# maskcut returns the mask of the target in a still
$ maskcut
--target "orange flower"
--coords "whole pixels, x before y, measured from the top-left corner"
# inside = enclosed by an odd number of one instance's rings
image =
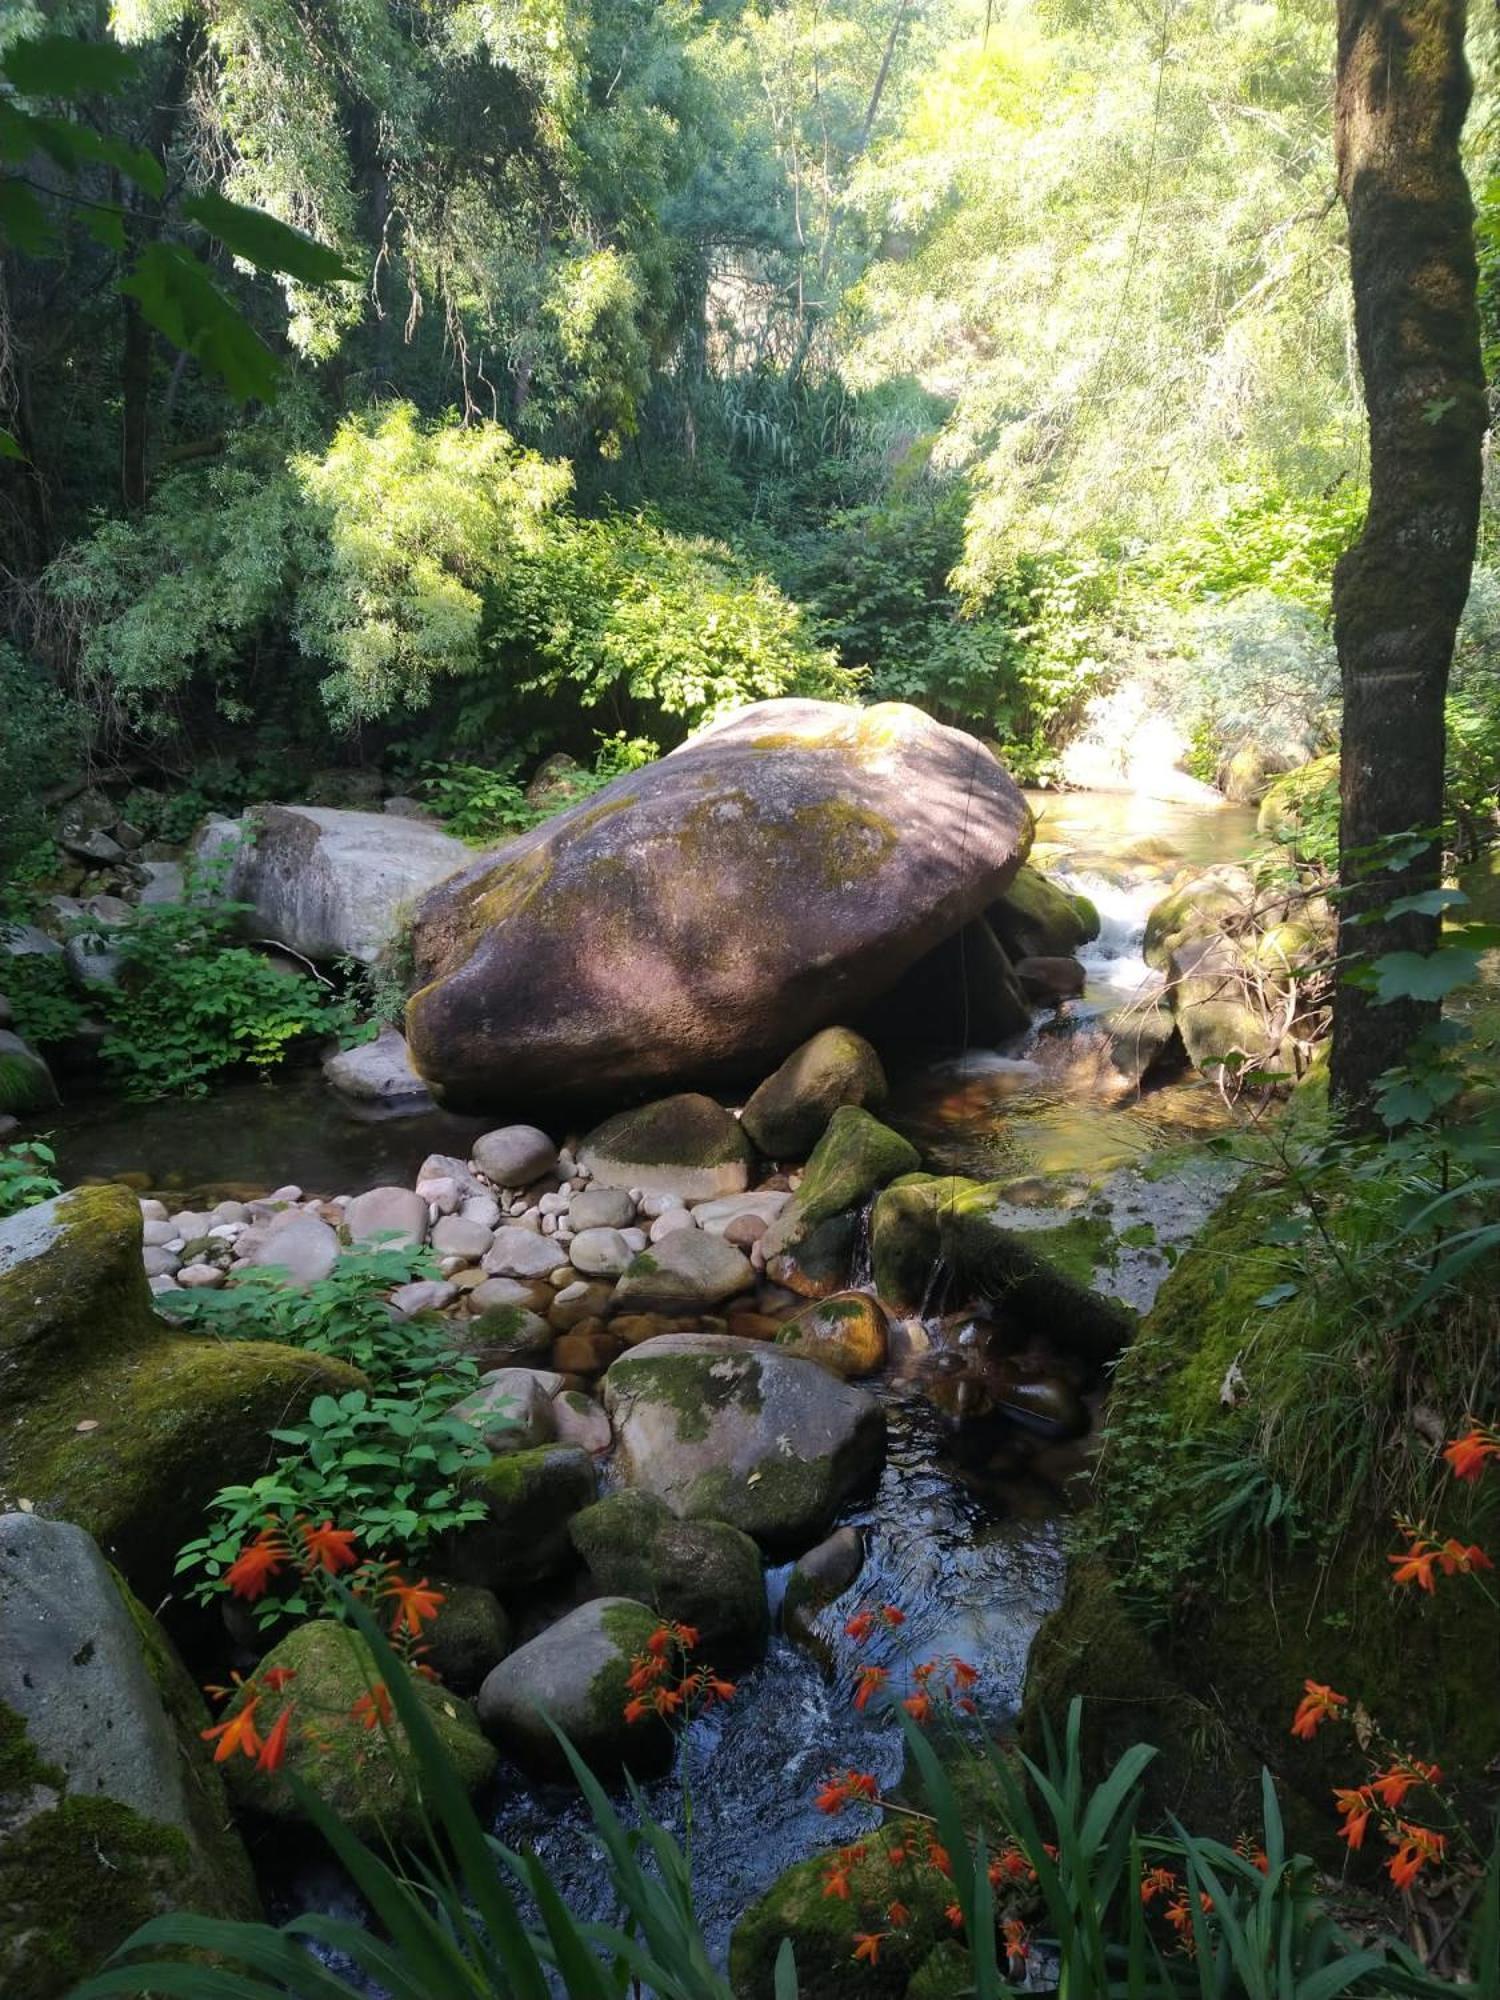
[[[200,1732],[204,1741],[217,1741],[214,1762],[223,1762],[238,1749],[249,1759],[257,1757],[263,1746],[255,1725],[255,1715],[260,1697],[250,1697],[234,1715]]]
[[[961,1930],[964,1925],[963,1911],[959,1903],[955,1900],[947,1905],[944,1913],[947,1921],[955,1930]]]
[[[853,1956],[856,1961],[862,1960],[873,1966],[878,1962],[880,1945],[885,1934],[865,1933],[854,1933],[855,1950]]]
[[[1290,1733],[1300,1738],[1310,1741],[1324,1721],[1337,1718],[1341,1710],[1348,1706],[1348,1698],[1332,1690],[1331,1686],[1308,1679],[1304,1681],[1304,1696],[1294,1715]]]
[[[256,1769],[267,1774],[277,1771],[284,1760],[289,1726],[295,1703],[288,1703],[278,1717],[260,1751]]]
[[[925,1724],[929,1719],[932,1705],[930,1696],[924,1691],[904,1698],[901,1706],[920,1724]]]
[[[666,1670],[666,1662],[663,1658],[644,1655],[633,1659],[632,1669],[627,1678],[627,1687],[630,1692],[639,1694],[661,1678]]]
[[[1389,1555],[1387,1559],[1393,1568],[1392,1583],[1403,1587],[1414,1583],[1430,1594],[1435,1590],[1434,1568],[1439,1559],[1440,1551],[1437,1545],[1408,1526],[1404,1531],[1408,1534],[1409,1544],[1406,1549]]]
[[[963,1660],[954,1658],[951,1664],[952,1675],[954,1683],[961,1690],[971,1689],[980,1678],[978,1670]]]
[[[633,1725],[643,1720],[650,1711],[646,1703],[636,1696],[627,1702],[623,1711],[623,1717],[627,1724]]]
[[[889,1629],[895,1629],[905,1623],[905,1613],[895,1606],[888,1604],[881,1607],[879,1614],[881,1620]]]
[[[1026,1926],[1017,1918],[1007,1918],[1001,1925],[1002,1936],[1008,1956],[1012,1962],[1018,1961],[1024,1964],[1030,1955],[1029,1933]]]
[[[269,1669],[257,1678],[269,1692],[280,1693],[296,1676],[297,1670],[280,1666]]]
[[[894,1930],[904,1928],[910,1920],[910,1909],[898,1899],[888,1905],[886,1914],[889,1923]]]
[[[874,1774],[857,1772],[850,1769],[844,1777],[851,1796],[857,1798],[873,1802],[878,1796],[879,1789],[877,1780]]]
[[[1351,1850],[1356,1850],[1362,1845],[1374,1803],[1372,1788],[1367,1786],[1356,1789],[1335,1789],[1334,1796],[1337,1809],[1344,1819],[1340,1834]]]
[[[647,1652],[658,1659],[664,1659],[673,1644],[673,1629],[665,1625],[657,1628],[647,1639]]]
[[[252,1602],[264,1595],[270,1579],[285,1565],[285,1551],[281,1542],[269,1539],[264,1533],[238,1555],[225,1574],[225,1580],[232,1594]]]
[[[1440,1833],[1403,1821],[1398,1821],[1398,1832],[1388,1835],[1397,1849],[1386,1866],[1392,1883],[1403,1892],[1408,1891],[1423,1867],[1442,1860],[1446,1846],[1446,1837]]]
[[[678,1623],[672,1629],[679,1644],[688,1651],[696,1649],[700,1642],[700,1632],[698,1628],[684,1623]]]
[[[822,1896],[826,1899],[850,1900],[850,1889],[848,1868],[841,1862],[832,1862],[826,1870],[823,1879]]]
[[[444,1599],[444,1592],[430,1587],[426,1576],[414,1584],[407,1582],[398,1575],[392,1575],[382,1592],[382,1596],[395,1600],[397,1609],[392,1628],[393,1634],[409,1633],[413,1637],[419,1637],[423,1623],[435,1618]]]
[[[1181,1936],[1190,1933],[1192,1926],[1192,1914],[1186,1896],[1180,1896],[1165,1908],[1164,1914],[1167,1921]]]
[[[867,1639],[875,1624],[875,1615],[870,1612],[862,1612],[852,1616],[845,1624],[845,1634],[861,1644]]]
[[[330,1521],[326,1520],[318,1528],[302,1525],[301,1533],[305,1554],[312,1565],[332,1575],[357,1566],[359,1559],[353,1548],[355,1536],[353,1531],[334,1529]]]
[[[853,1704],[856,1710],[863,1712],[873,1695],[888,1684],[889,1674],[885,1668],[871,1665],[860,1668],[856,1676],[856,1691]]]
[[[737,1691],[737,1684],[733,1683],[710,1674],[707,1678],[707,1700],[710,1705],[715,1700],[727,1703],[733,1699]]]
[[[1165,1894],[1176,1888],[1178,1879],[1174,1872],[1164,1866],[1156,1866],[1145,1872],[1142,1877],[1140,1887],[1140,1898],[1142,1905],[1148,1907],[1157,1895]]]
[[[652,1703],[657,1714],[664,1716],[676,1712],[683,1704],[683,1694],[681,1688],[656,1687],[652,1695]]]
[[[1401,1805],[1408,1791],[1418,1784],[1436,1784],[1443,1774],[1438,1766],[1425,1764],[1417,1760],[1403,1760],[1387,1771],[1376,1775],[1370,1788],[1386,1806],[1395,1809]]]
[[[1437,1558],[1444,1575],[1471,1574],[1480,1569],[1492,1570],[1494,1566],[1487,1554],[1476,1545],[1462,1545],[1450,1537],[1444,1544]]]
[[[946,1848],[934,1839],[929,1838],[928,1847],[928,1861],[935,1871],[946,1877],[951,1877],[952,1871],[951,1859]]]
[[[815,1806],[820,1812],[830,1815],[840,1812],[849,1801],[849,1789],[844,1781],[830,1778],[822,1789],[815,1796]],[[627,1720],[630,1713],[627,1708]]]
[[[354,1703],[351,1712],[353,1719],[360,1721],[367,1730],[372,1731],[378,1726],[389,1726],[393,1718],[393,1708],[389,1692],[383,1682],[377,1682],[372,1689],[366,1691]]]
[[[1448,1445],[1442,1454],[1457,1478],[1467,1481],[1478,1481],[1488,1460],[1500,1456],[1500,1434],[1493,1429],[1472,1424],[1468,1432]]]

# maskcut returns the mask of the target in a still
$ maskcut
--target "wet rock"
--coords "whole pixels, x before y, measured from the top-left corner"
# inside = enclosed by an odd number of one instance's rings
[[[703,730],[683,747],[479,860],[421,904],[413,932],[419,981],[408,1019],[419,1066],[451,1101],[491,1102],[520,1076],[538,1094],[659,1086],[764,1065],[895,982],[904,970],[1003,891],[1030,839],[1030,813],[1002,766],[976,741],[900,704],[857,707],[784,699],[752,705]],[[733,954],[724,952],[725,911],[755,909],[758,921],[738,927]]]
[[[849,1589],[857,1578],[864,1561],[863,1538],[859,1529],[845,1525],[804,1554],[793,1567],[783,1600],[782,1621],[790,1635],[805,1642],[812,1634],[814,1615]]]
[[[816,1225],[860,1208],[877,1188],[920,1167],[920,1155],[908,1141],[858,1107],[844,1107],[835,1112],[809,1161],[792,1202],[778,1214],[761,1242],[767,1260],[800,1245]]]
[[[252,1918],[258,1906],[247,1856],[229,1821],[221,1780],[197,1732],[209,1724],[200,1696],[154,1619],[119,1587],[91,1538],[76,1526],[17,1511],[0,1516],[0,1809],[0,1984],[9,2000],[51,2000],[88,1975],[142,1922],[178,1909],[221,1918]]]
[[[1084,967],[1073,957],[1034,957],[1018,960],[1015,971],[1027,998],[1039,1005],[1057,1006],[1083,994],[1086,978]]]
[[[744,1191],[754,1153],[737,1120],[711,1097],[688,1092],[619,1113],[591,1131],[579,1147],[579,1158],[598,1186],[673,1192],[688,1200],[704,1200]]]
[[[752,1218],[768,1224],[780,1214],[792,1199],[790,1190],[759,1189],[696,1204],[691,1213],[692,1222],[707,1233],[722,1235],[728,1239],[731,1226],[738,1221]]]
[[[573,1562],[568,1520],[596,1498],[596,1471],[589,1453],[572,1446],[553,1446],[504,1455],[465,1477],[464,1488],[485,1502],[486,1519],[454,1532],[446,1564],[447,1570],[461,1580],[478,1582],[502,1592],[534,1583],[567,1568]]]
[[[1156,1075],[1181,1066],[1186,1057],[1170,1007],[1154,1000],[1149,1004],[1119,1010],[1107,1017],[1103,1024],[1110,1037],[1110,1059],[1114,1067],[1131,1082],[1139,1085]]]
[[[1031,1028],[1031,1009],[1009,958],[987,921],[977,917],[914,965],[888,994],[860,1017],[863,1030],[887,1053],[909,1053],[959,1046],[999,1046]]]
[[[657,1497],[634,1489],[611,1495],[572,1519],[572,1538],[596,1588],[606,1595],[628,1596],[650,1605],[661,1617],[691,1626],[701,1634],[695,1657],[716,1668],[737,1667],[761,1656],[768,1636],[769,1621],[760,1554],[754,1541],[740,1530],[718,1521],[681,1522]]]
[[[295,1776],[312,1790],[356,1839],[369,1843],[420,1844],[427,1822],[411,1778],[415,1767],[402,1723],[394,1717],[388,1731],[366,1729],[354,1708],[382,1674],[363,1639],[352,1629],[329,1620],[317,1620],[294,1628],[260,1663],[258,1728],[268,1735],[283,1707],[294,1702],[303,1717],[316,1717],[314,1730],[288,1729],[285,1763],[277,1773],[262,1772],[255,1762],[236,1756],[222,1766],[232,1796],[242,1811],[275,1822],[306,1822],[289,1780]],[[494,1772],[496,1755],[479,1728],[471,1706],[449,1690],[413,1676],[410,1684],[442,1746],[454,1778],[469,1794],[477,1793]],[[267,1688],[264,1675],[279,1667],[295,1677],[279,1693]],[[233,1715],[246,1699],[242,1693],[224,1711]]]
[[[474,1142],[472,1158],[475,1166],[494,1185],[504,1188],[526,1187],[556,1170],[558,1156],[556,1146],[546,1133],[532,1125],[518,1124],[499,1128],[483,1135]]]
[[[614,1285],[611,1281],[581,1279],[557,1291],[547,1312],[548,1323],[556,1333],[566,1333],[588,1319],[602,1320],[609,1311],[614,1293]]]
[[[374,1040],[333,1054],[323,1062],[323,1076],[329,1087],[350,1102],[374,1108],[391,1115],[415,1115],[431,1109],[434,1100],[412,1066],[404,1037],[395,1028],[386,1026]]]
[[[1024,864],[987,915],[1000,942],[1013,961],[1037,957],[1070,956],[1099,935],[1099,914],[1085,897],[1064,890],[1036,868]]]
[[[774,1159],[804,1159],[821,1138],[834,1112],[845,1104],[879,1110],[888,1094],[885,1073],[875,1049],[861,1036],[846,1028],[830,1027],[807,1041],[758,1087],[744,1107],[741,1122],[760,1152]]]
[[[552,1356],[554,1367],[566,1374],[590,1377],[601,1375],[626,1347],[625,1341],[598,1322],[583,1322],[572,1331],[557,1338],[553,1343]]]
[[[444,1597],[434,1621],[424,1630],[425,1663],[432,1667],[445,1687],[462,1696],[474,1696],[488,1673],[509,1651],[511,1625],[495,1593],[476,1585],[439,1582]]]
[[[816,1362],[848,1380],[880,1371],[886,1365],[888,1346],[887,1316],[879,1301],[862,1292],[844,1291],[819,1300],[781,1327],[775,1336],[778,1347]]]
[[[426,1202],[412,1190],[396,1187],[377,1187],[354,1197],[345,1210],[345,1224],[351,1244],[386,1249],[412,1249],[420,1246],[428,1234],[428,1211]]]
[[[885,1419],[877,1401],[817,1365],[769,1345],[706,1334],[665,1336],[633,1348],[613,1364],[605,1380],[604,1399],[619,1439],[618,1462],[627,1483],[658,1495],[683,1519],[724,1519],[766,1545],[796,1548],[819,1535],[841,1502],[878,1466],[884,1451]]]
[[[632,1259],[617,1285],[613,1301],[618,1312],[633,1313],[644,1311],[684,1312],[713,1306],[754,1286],[754,1268],[740,1251],[723,1240],[692,1228],[675,1231]]]
[[[1240,950],[1227,938],[1214,938],[1181,943],[1173,948],[1167,968],[1167,997],[1179,1035],[1190,1061],[1199,1069],[1214,1069],[1230,1061],[1266,1057],[1278,1043],[1274,1019]]]
[[[585,1762],[596,1772],[611,1773],[625,1765],[642,1777],[665,1769],[671,1762],[672,1735],[658,1723],[627,1724],[624,1718],[631,1658],[643,1652],[659,1620],[649,1607],[624,1597],[605,1597],[579,1607],[503,1660],[483,1681],[477,1704],[480,1723],[489,1736],[524,1766],[547,1776],[566,1777],[570,1771],[551,1724],[562,1730]]]

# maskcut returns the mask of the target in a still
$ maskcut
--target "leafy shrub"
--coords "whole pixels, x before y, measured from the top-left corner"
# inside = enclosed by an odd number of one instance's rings
[[[61,1185],[50,1171],[56,1160],[55,1151],[41,1139],[32,1139],[23,1143],[0,1148],[0,1218],[7,1217],[52,1198],[61,1191]]]
[[[1333,569],[1338,556],[1356,539],[1363,522],[1367,497],[1361,487],[1343,482],[1324,495],[1295,494],[1273,485],[1238,498],[1223,513],[1194,522],[1150,567],[1153,581],[1168,598],[1185,605],[1232,598],[1248,592],[1268,591],[1322,619],[1330,605]]]
[[[26,1040],[43,1047],[68,1040],[81,1029],[88,1015],[72,984],[63,957],[57,953],[30,952],[6,957],[4,965],[4,990],[12,1008],[16,1029]]]
[[[39,795],[63,778],[79,757],[83,731],[81,714],[14,646],[0,640],[0,711],[5,719],[0,734],[0,876],[7,873],[45,838],[46,824]]]
[[[623,731],[600,738],[592,769],[575,771],[542,805],[533,805],[518,774],[524,760],[520,750],[507,751],[489,766],[450,761],[430,764],[420,787],[450,833],[479,846],[520,833],[593,794],[617,777],[651,762],[662,753],[650,738],[627,738]]]

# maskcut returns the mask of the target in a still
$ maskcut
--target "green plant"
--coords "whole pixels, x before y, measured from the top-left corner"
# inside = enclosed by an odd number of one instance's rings
[[[41,1139],[33,1139],[0,1148],[0,1218],[6,1217],[48,1200],[61,1192],[61,1185],[49,1170],[56,1164],[56,1157],[52,1148]]]
[[[484,845],[521,833],[548,816],[530,804],[518,774],[522,759],[521,752],[512,750],[490,765],[451,761],[429,763],[419,785],[423,795],[442,820],[447,831],[474,845]]]
[[[66,1041],[80,1030],[88,1014],[70,980],[62,954],[37,951],[9,955],[5,962],[4,989],[11,1006],[15,1027],[26,1040],[41,1046]]]

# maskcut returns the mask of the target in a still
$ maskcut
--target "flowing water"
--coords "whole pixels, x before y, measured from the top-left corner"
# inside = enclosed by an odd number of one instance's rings
[[[694,1874],[707,1935],[721,1953],[737,1915],[790,1864],[828,1845],[832,1828],[811,1801],[829,1766],[873,1771],[885,1788],[900,1778],[902,1739],[894,1722],[853,1709],[855,1666],[885,1664],[900,1694],[916,1661],[957,1654],[980,1669],[981,1714],[1000,1726],[1017,1710],[1031,1638],[1062,1592],[1067,1485],[1087,1461],[1087,1444],[1047,1443],[1018,1431],[969,1437],[936,1409],[915,1379],[876,1384],[890,1417],[889,1456],[877,1486],[842,1516],[863,1531],[866,1563],[854,1588],[819,1618],[814,1649],[777,1635],[730,1705],[691,1727],[678,1774],[647,1789],[652,1812],[677,1826],[683,1776],[692,1787]],[[1102,934],[1085,952],[1086,994],[1006,1049],[970,1049],[898,1079],[889,1116],[917,1141],[933,1168],[1006,1182],[1002,1220],[1031,1229],[1097,1223],[1102,1255],[1093,1282],[1138,1306],[1148,1305],[1175,1246],[1190,1237],[1226,1183],[1222,1166],[1184,1144],[1224,1118],[1215,1091],[1197,1078],[1142,1096],[1120,1084],[1097,1024],[1102,1015],[1148,1000],[1160,981],[1139,956],[1146,914],[1177,867],[1243,856],[1253,816],[1104,795],[1040,796],[1037,860],[1099,906]],[[237,1194],[291,1182],[323,1194],[406,1180],[430,1150],[463,1152],[485,1122],[442,1115],[382,1124],[361,1123],[336,1110],[313,1075],[221,1093],[202,1105],[160,1104],[60,1121],[56,1142],[66,1176],[131,1175],[134,1185]],[[494,1827],[505,1844],[538,1851],[578,1909],[609,1914],[587,1821],[575,1796],[504,1771],[495,1791]],[[897,1604],[906,1622],[877,1649],[856,1652],[842,1627],[856,1607]],[[285,1906],[336,1906],[344,1893],[325,1874],[303,1874],[277,1898]],[[956,1336],[935,1318],[928,1331],[939,1347]],[[774,1605],[785,1585],[785,1569],[768,1574]],[[934,1274],[934,1309],[941,1307],[941,1272]]]

